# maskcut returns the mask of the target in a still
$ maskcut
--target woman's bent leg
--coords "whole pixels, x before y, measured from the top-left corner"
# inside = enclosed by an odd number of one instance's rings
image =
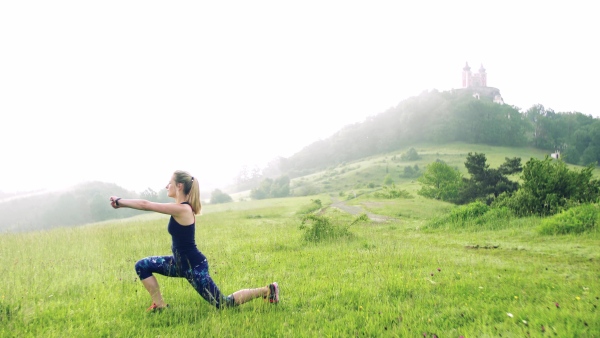
[[[220,291],[210,276],[208,270],[208,264],[206,261],[205,263],[194,267],[187,279],[194,288],[204,299],[218,308],[237,305],[232,295],[225,297]]]
[[[163,308],[167,306],[163,299],[158,282],[154,276],[149,277],[141,281],[144,286],[151,296],[153,303],[159,308]]]
[[[141,281],[151,296],[153,302],[158,308],[162,308],[166,306],[166,304],[163,299],[158,282],[152,273],[157,273],[162,275],[176,277],[176,265],[175,267],[173,256],[153,256],[151,257],[147,257],[138,261],[135,265],[135,269]]]

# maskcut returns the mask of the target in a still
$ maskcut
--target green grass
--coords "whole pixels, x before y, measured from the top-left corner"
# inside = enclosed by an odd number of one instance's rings
[[[426,213],[427,199],[398,200],[399,212],[412,214],[384,223],[367,223],[350,227],[353,236],[315,244],[304,241],[296,210],[309,203],[311,197],[234,203],[206,207],[197,228],[197,244],[208,257],[213,278],[225,294],[278,281],[281,287],[281,303],[276,306],[256,300],[236,308],[218,311],[202,299],[185,280],[158,276],[165,298],[172,307],[159,314],[144,313],[151,301],[132,268],[136,260],[149,255],[170,254],[170,241],[164,216],[148,216],[81,227],[20,234],[0,235],[1,272],[4,277],[0,289],[0,336],[117,336],[242,336],[327,337],[368,336],[413,337],[436,334],[440,337],[525,336],[599,336],[598,309],[600,293],[599,238],[597,234],[558,236],[543,236],[536,232],[540,219],[521,219],[497,231],[443,230],[425,229],[421,226],[435,214],[442,214],[447,207],[442,203],[429,201],[434,212]],[[330,208],[324,215],[346,222],[355,217]],[[378,203],[365,198],[362,203]]]
[[[415,147],[423,158],[413,162],[391,161],[394,154],[399,156],[408,149],[343,165],[293,181],[293,185],[312,184],[342,200],[371,213],[389,216],[390,220],[380,223],[368,222],[349,226],[350,235],[316,243],[305,241],[300,222],[312,200],[321,199],[323,206],[319,213],[340,225],[347,225],[356,217],[327,206],[333,201],[328,194],[292,198],[252,201],[240,194],[239,202],[205,206],[198,220],[196,239],[199,249],[208,257],[212,278],[226,295],[243,288],[260,287],[277,280],[281,288],[281,304],[274,306],[259,299],[233,309],[217,310],[203,300],[185,280],[157,276],[170,309],[156,314],[146,314],[151,299],[134,273],[134,263],[145,256],[170,254],[170,237],[166,231],[168,216],[154,214],[78,227],[26,233],[0,234],[0,337],[132,337],[350,337],[432,337],[434,333],[439,337],[600,337],[598,306],[600,302],[600,231],[563,235],[541,235],[539,229],[544,219],[490,217],[479,223],[447,224],[434,228],[427,225],[433,220],[445,217],[456,207],[452,204],[426,199],[416,194],[420,186],[414,179],[394,179],[397,186],[409,192],[413,198],[384,199],[372,197],[379,187],[367,188],[369,182],[381,186],[387,169],[401,172],[404,166],[417,164],[421,168],[438,157],[464,170],[464,160],[468,151],[485,152],[492,167],[498,166],[506,157],[543,158],[544,153],[531,149],[452,144],[442,148],[426,145]]]

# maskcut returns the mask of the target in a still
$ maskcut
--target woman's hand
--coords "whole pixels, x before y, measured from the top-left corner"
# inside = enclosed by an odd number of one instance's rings
[[[118,201],[120,198],[116,196],[111,196],[110,199],[111,206],[115,209],[117,209],[121,207],[118,205]]]

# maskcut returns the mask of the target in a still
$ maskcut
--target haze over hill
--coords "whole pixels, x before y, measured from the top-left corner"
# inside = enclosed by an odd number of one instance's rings
[[[502,5],[465,0],[433,3],[312,1],[297,3],[265,1],[241,2],[191,2],[175,4],[110,1],[97,3],[60,0],[49,2],[4,1],[0,3],[0,41],[3,47],[0,65],[0,154],[0,191],[11,192],[64,187],[87,181],[113,182],[130,190],[161,189],[174,169],[190,170],[207,190],[230,183],[243,164],[263,166],[276,156],[289,157],[316,140],[327,138],[343,126],[363,121],[424,90],[460,88],[462,68],[466,60],[476,70],[482,63],[489,73],[488,85],[501,89],[505,101],[524,109],[538,102],[557,111],[577,111],[598,116],[594,82],[599,77],[599,51],[592,42],[599,28],[592,2],[576,1],[565,3],[505,1]]]
[[[578,113],[557,113],[536,105],[522,114],[515,106],[493,102],[493,97],[484,95],[474,97],[475,93],[485,92],[481,87],[443,92],[424,92],[401,102],[394,108],[370,118],[363,122],[346,126],[330,137],[311,144],[292,156],[272,162],[270,166],[247,177],[241,178],[238,185],[229,187],[230,192],[255,188],[263,178],[285,175],[291,178],[296,178],[345,163],[394,151],[418,143],[441,147],[454,142],[511,147],[535,147],[546,153],[559,149],[563,152],[565,158],[575,164],[585,164],[600,161],[600,139],[593,135],[600,135],[600,120]],[[115,213],[108,204],[108,196],[137,197],[159,201],[168,201],[164,190],[147,189],[140,193],[129,191],[113,183],[92,182],[64,192],[49,194],[36,194],[26,198],[14,199],[0,204],[0,230],[23,230],[74,225],[139,214],[133,211]],[[327,192],[327,189],[315,189],[304,185],[301,189],[291,191],[291,195],[303,195]],[[339,186],[354,186],[353,177],[345,177],[349,181]],[[211,190],[202,189],[202,198],[206,199]],[[33,211],[27,211],[34,205]],[[27,218],[21,217],[26,212]]]

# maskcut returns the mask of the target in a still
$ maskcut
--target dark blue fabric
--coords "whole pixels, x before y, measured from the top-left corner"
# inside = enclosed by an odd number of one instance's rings
[[[177,263],[182,269],[186,269],[190,267],[194,267],[206,261],[206,257],[198,250],[195,241],[195,222],[190,225],[185,226],[180,224],[171,215],[168,225],[168,231],[172,238],[172,251]],[[184,202],[181,204],[189,204],[188,202]]]
[[[195,241],[195,222],[190,225],[184,226],[180,224],[171,216],[168,225],[168,231],[172,238],[172,248],[173,256],[155,256],[147,257],[138,261],[134,267],[141,281],[151,276],[155,273],[170,277],[185,277],[194,288],[205,300],[219,308],[223,305],[230,306],[236,305],[232,296],[224,297],[209,275],[207,258],[197,249]],[[181,204],[189,204],[187,201]]]
[[[234,306],[235,302],[232,296],[224,297],[210,276],[208,270],[208,264],[206,260],[200,264],[192,268],[182,269],[177,265],[173,256],[151,256],[140,260],[135,264],[135,269],[141,280],[150,277],[154,272],[169,277],[184,277],[204,299],[218,308],[222,306]]]

